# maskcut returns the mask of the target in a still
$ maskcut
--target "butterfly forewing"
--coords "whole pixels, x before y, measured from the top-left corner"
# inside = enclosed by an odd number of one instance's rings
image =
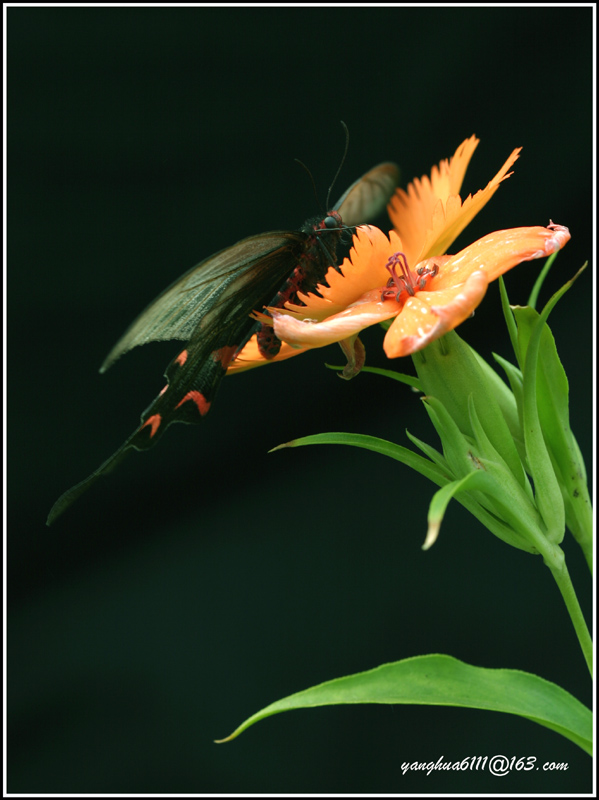
[[[267,295],[271,284],[273,294],[289,270],[289,251],[301,250],[303,238],[299,232],[276,231],[249,237],[201,262],[178,279],[159,295],[136,319],[110,352],[101,367],[102,373],[123,354],[137,346],[152,341],[176,339],[186,341],[207,323],[204,316],[232,312],[226,309],[227,303],[239,306],[239,313],[247,317],[262,298],[261,293],[255,291],[231,303],[232,294],[242,287],[266,282],[265,291]]]

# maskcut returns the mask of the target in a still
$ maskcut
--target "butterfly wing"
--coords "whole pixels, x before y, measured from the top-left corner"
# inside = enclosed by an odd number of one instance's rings
[[[114,454],[87,478],[62,494],[49,512],[47,524],[51,524],[100,477],[111,471],[131,449],[143,450],[152,446],[172,422],[198,423],[208,411],[231,359],[250,337],[257,324],[249,315],[272,297],[302,253],[307,235],[299,232],[272,232],[248,238],[216,254],[193,268],[174,283],[146,308],[115,346],[103,364],[102,371],[108,368],[120,355],[145,342],[166,339],[185,339],[189,342],[169,365],[165,373],[167,384],[141,416],[140,425]]]
[[[291,280],[289,275],[305,275],[307,264],[317,263],[324,277],[328,251],[334,259],[334,248],[317,247],[323,238],[312,241],[307,229],[298,231],[276,231],[247,238],[196,265],[159,295],[137,318],[109,353],[101,368],[102,373],[123,354],[135,347],[151,341],[177,339],[186,341],[187,345],[170,364],[165,373],[168,383],[141,416],[141,424],[116,452],[85,480],[65,492],[55,503],[48,518],[49,525],[100,477],[113,469],[131,449],[143,450],[153,445],[172,422],[197,422],[206,414],[231,361],[256,330],[257,325],[249,316],[254,309],[259,309],[274,298],[283,303],[288,297],[280,290],[284,280],[294,292],[305,287]],[[380,165],[371,170],[347,190],[336,206],[346,226],[352,226],[372,220],[383,210],[394,191],[399,175],[397,167],[389,163]],[[326,232],[333,244],[341,229]]]
[[[178,279],[160,294],[136,319],[109,353],[100,370],[104,372],[123,354],[135,347],[151,341],[176,339],[188,341],[192,338],[202,338],[208,353],[225,345],[216,341],[219,336],[219,328],[241,317],[246,319],[252,311],[268,301],[294,266],[297,259],[288,257],[295,251],[299,257],[306,235],[299,231],[274,231],[249,237],[201,262]],[[399,177],[398,167],[391,163],[383,163],[375,167],[350,186],[335,206],[347,226],[354,226],[375,218],[384,208],[395,190]]]
[[[388,162],[380,164],[372,169],[355,182],[342,196],[334,207],[342,217],[344,224],[351,227],[365,223],[376,218],[385,208],[392,196],[399,182],[399,168],[395,164]]]
[[[146,410],[142,413],[140,425],[117,450],[88,477],[62,494],[54,504],[47,519],[47,524],[51,525],[64,511],[95,483],[97,479],[113,470],[132,449],[143,450],[152,446],[172,422],[198,422],[208,411],[222,379],[226,373],[228,362],[235,351],[235,347],[223,348],[214,352],[214,357],[206,357],[203,349],[190,343],[171,363],[166,370],[167,384]]]
[[[163,291],[136,319],[109,353],[100,370],[104,372],[123,354],[135,347],[151,341],[176,339],[188,341],[194,336],[204,338],[207,353],[223,345],[213,341],[220,325],[228,326],[235,315],[241,315],[246,321],[252,310],[268,300],[276,291],[290,269],[290,254],[301,248],[305,235],[299,232],[276,231],[249,237],[199,263]],[[291,269],[295,264],[291,258]]]

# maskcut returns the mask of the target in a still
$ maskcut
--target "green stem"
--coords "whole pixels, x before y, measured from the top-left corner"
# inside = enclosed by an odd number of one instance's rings
[[[591,676],[593,673],[593,651],[592,640],[581,610],[568,570],[564,561],[560,564],[550,561],[546,559],[545,562],[551,571],[561,593],[567,608],[573,624]]]

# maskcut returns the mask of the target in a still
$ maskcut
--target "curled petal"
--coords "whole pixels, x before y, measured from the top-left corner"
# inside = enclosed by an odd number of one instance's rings
[[[309,319],[302,320],[293,315],[272,309],[273,325],[276,335],[283,341],[295,347],[322,347],[335,342],[339,342],[356,334],[365,328],[397,315],[402,306],[393,300],[380,301],[381,289],[366,294],[356,303],[339,313],[331,316],[321,322]]]
[[[393,358],[408,355],[424,348],[431,342],[453,329],[470,316],[483,299],[489,282],[486,272],[479,268],[469,276],[465,283],[438,291],[420,292],[406,301],[401,314],[398,315],[387,332],[384,342],[384,349],[387,356]]]
[[[357,335],[353,335],[348,339],[343,340],[339,342],[341,348],[347,359],[347,363],[343,371],[337,374],[341,379],[349,380],[359,374],[365,362],[365,349],[363,344]]]

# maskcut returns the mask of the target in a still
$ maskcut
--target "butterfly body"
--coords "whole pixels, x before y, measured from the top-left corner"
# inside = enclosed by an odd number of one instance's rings
[[[307,221],[299,230],[306,235],[301,252],[297,257],[297,264],[277,293],[267,305],[272,308],[283,308],[287,302],[298,303],[297,292],[312,292],[319,283],[323,283],[328,267],[337,263],[337,246],[344,228],[341,216],[335,211],[330,211],[325,218],[317,217]],[[257,335],[257,342],[260,353],[266,359],[273,359],[280,350],[281,342],[276,336],[271,326],[266,323],[261,323]]]
[[[86,479],[63,494],[51,509],[47,523],[51,523],[101,476],[112,470],[131,449],[144,450],[154,445],[172,422],[197,423],[207,414],[229,365],[253,335],[257,334],[258,349],[264,358],[273,359],[282,345],[267,322],[257,322],[250,314],[267,306],[283,308],[286,302],[298,302],[297,293],[312,291],[322,282],[329,267],[337,265],[337,246],[345,229],[371,219],[383,210],[397,184],[398,172],[394,164],[382,164],[372,170],[348,189],[334,209],[325,216],[310,219],[297,231],[276,231],[249,237],[201,262],[172,284],[142,312],[109,353],[100,371],[104,372],[114,361],[134,347],[150,341],[176,339],[187,343],[164,371],[168,382],[141,416],[141,424],[116,452]]]

